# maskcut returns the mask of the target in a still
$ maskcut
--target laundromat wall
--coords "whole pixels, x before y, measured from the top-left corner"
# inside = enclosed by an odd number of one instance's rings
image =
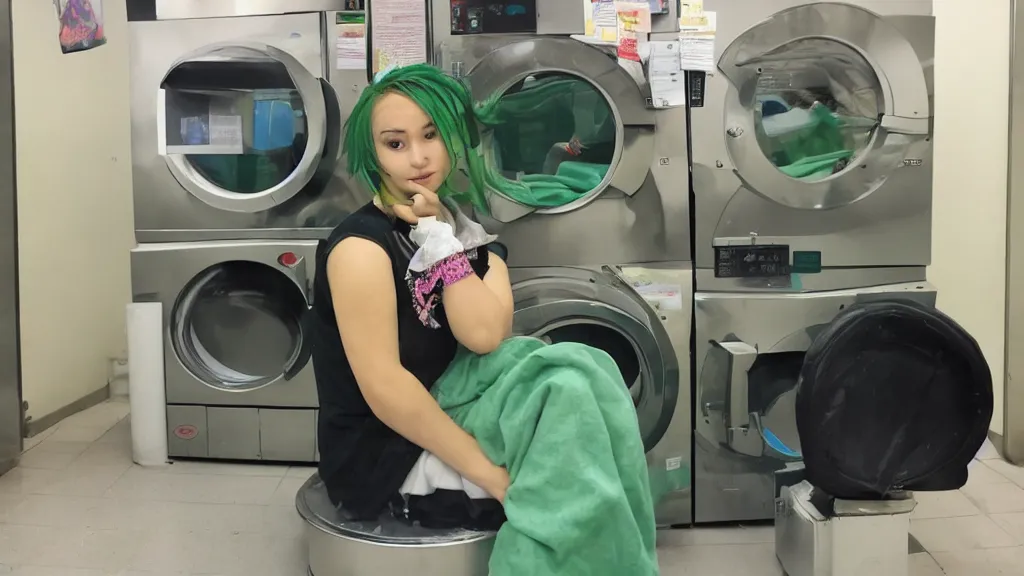
[[[938,307],[962,324],[979,342],[990,365],[994,380],[995,408],[990,430],[1003,435],[1006,246],[1007,142],[1011,0],[995,0],[968,4],[942,0],[933,3],[936,18],[935,123],[935,154],[932,262],[927,278],[938,288]]]
[[[128,60],[127,27],[124,0],[103,1],[107,44],[84,52],[61,55],[54,4],[51,0],[12,0],[15,91],[23,399],[29,404],[30,431],[36,431],[70,412],[102,398],[108,379],[109,359],[124,354],[124,306],[130,299],[129,251],[134,244],[128,104]]]
[[[58,47],[53,3],[43,0],[13,0],[20,237],[21,297],[24,396],[33,419],[40,420],[102,389],[107,384],[107,360],[124,350],[123,305],[130,300],[128,252],[133,242],[128,103],[128,54],[124,1],[108,0],[103,5],[108,45],[87,52],[64,56]],[[981,342],[996,380],[996,407],[992,430],[1002,433],[1004,356],[1007,112],[1010,0],[971,3],[935,1],[937,21],[936,72],[936,159],[933,254],[929,277],[939,289],[939,306],[965,326]]]

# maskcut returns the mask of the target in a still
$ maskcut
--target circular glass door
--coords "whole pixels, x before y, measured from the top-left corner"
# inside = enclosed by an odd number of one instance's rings
[[[484,130],[483,145],[490,189],[519,204],[541,211],[555,211],[572,208],[589,199],[604,188],[620,146],[613,109],[603,94],[590,82],[578,76],[560,72],[529,74],[498,95],[478,105],[477,113]]]
[[[319,81],[287,53],[269,46],[243,45],[210,48],[178,61],[167,74],[161,84],[163,136],[168,166],[182,187],[204,202],[222,209],[243,212],[265,210],[294,196],[312,179],[321,160],[326,139],[326,106]]]
[[[860,200],[884,186],[891,173],[902,166],[908,152],[931,136],[930,89],[924,73],[931,59],[921,59],[904,33],[870,10],[847,4],[815,3],[784,10],[745,31],[724,49],[717,67],[730,85],[724,101],[724,141],[736,175],[746,188],[771,201],[797,209],[822,210],[842,207]],[[922,33],[935,23],[927,17],[918,24]]]
[[[513,288],[516,304],[513,334],[537,337],[549,343],[574,342],[602,350],[614,360],[637,411],[641,435],[646,450],[650,451],[663,437],[671,421],[679,391],[679,370],[668,337],[645,323],[641,305],[621,290],[576,278],[544,278],[515,284]]]
[[[301,288],[290,278],[269,265],[248,261],[229,261],[210,267],[195,277],[180,294],[172,311],[170,328],[172,345],[178,359],[193,376],[212,387],[230,391],[244,391],[263,387],[296,372],[308,361],[308,353],[304,346],[302,319],[308,309],[308,304]]]
[[[848,46],[824,39],[805,39],[788,45],[766,56],[761,64],[755,88],[755,125],[757,140],[762,152],[779,171],[793,179],[809,182],[822,180],[856,165],[856,160],[865,153],[879,124],[884,104],[880,102],[881,84],[873,70],[864,57]]]

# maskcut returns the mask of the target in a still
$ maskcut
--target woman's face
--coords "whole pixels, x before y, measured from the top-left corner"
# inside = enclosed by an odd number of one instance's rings
[[[372,111],[371,122],[377,158],[382,171],[382,178],[389,191],[399,196],[409,196],[412,192],[410,181],[436,192],[448,176],[451,164],[447,149],[429,116],[414,102],[403,94],[391,92],[384,95],[377,101]]]

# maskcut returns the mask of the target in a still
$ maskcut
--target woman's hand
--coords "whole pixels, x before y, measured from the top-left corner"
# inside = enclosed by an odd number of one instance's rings
[[[412,203],[408,205],[396,205],[391,208],[396,216],[412,225],[417,225],[419,218],[440,216],[442,209],[442,204],[438,195],[434,192],[414,181],[407,181],[405,189],[411,196]]]
[[[497,466],[493,466],[491,470],[486,474],[483,483],[479,486],[500,503],[504,504],[505,496],[510,484],[510,478],[508,473],[503,467]]]

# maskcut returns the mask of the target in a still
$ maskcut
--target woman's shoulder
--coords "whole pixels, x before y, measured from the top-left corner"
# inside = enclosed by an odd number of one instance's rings
[[[331,236],[345,236],[355,234],[372,234],[384,236],[394,231],[395,223],[372,203],[368,203],[362,207],[344,218],[333,230]]]
[[[373,204],[369,203],[346,217],[342,222],[337,225],[326,240],[322,241],[318,249],[318,257],[326,263],[326,259],[342,241],[351,238],[358,238],[375,244],[385,251],[389,257],[394,258],[395,238],[402,233],[399,223],[386,215]]]

